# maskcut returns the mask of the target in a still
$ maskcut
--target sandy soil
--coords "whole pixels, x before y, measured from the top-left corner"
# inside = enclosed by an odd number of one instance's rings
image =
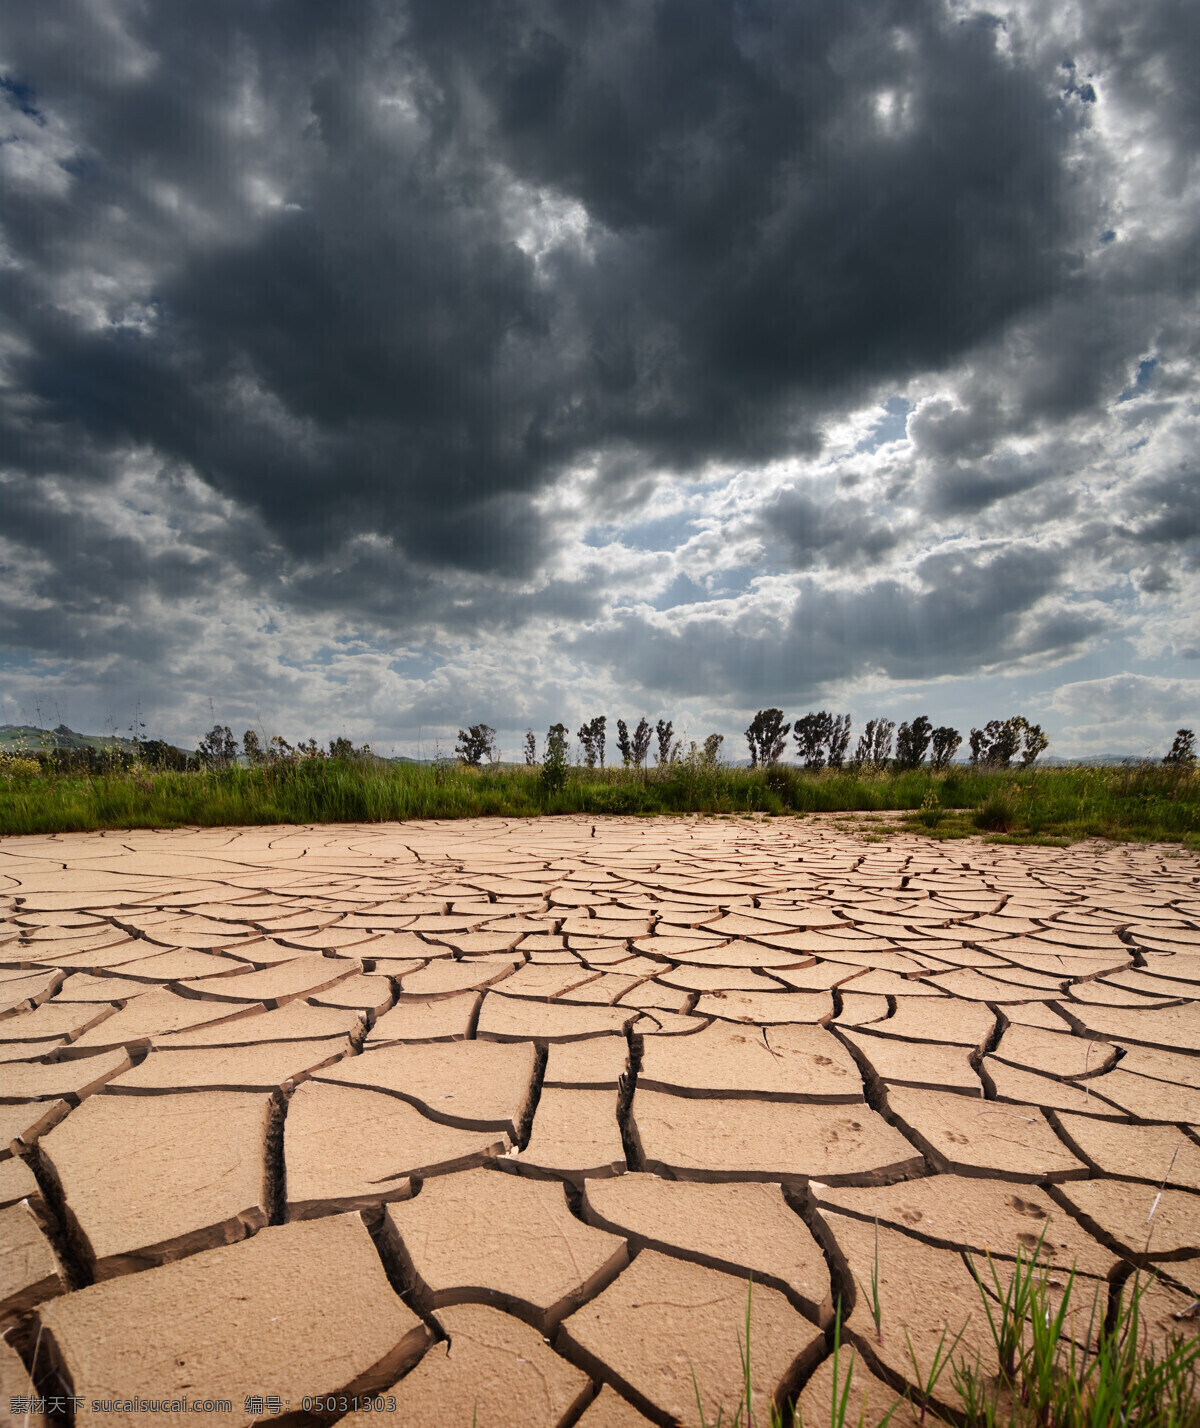
[[[851,1419],[876,1422],[946,1330],[968,1357],[995,1362],[976,1280],[1038,1248],[1057,1290],[1074,1270],[1072,1333],[1083,1343],[1090,1315],[1150,1276],[1142,1329],[1151,1342],[1195,1331],[1200,1275],[1200,860],[1163,847],[1086,844],[1067,849],[933,842],[883,831],[868,839],[838,820],[578,819],[119,833],[0,840],[0,1391],[23,1424],[49,1395],[115,1424],[193,1420],[183,1405],[218,1399],[207,1421],[624,1425],[698,1421],[693,1373],[710,1420],[739,1399],[748,1296],[756,1405],[801,1391],[806,1423],[828,1421],[831,1325],[839,1301],[856,1361]]]

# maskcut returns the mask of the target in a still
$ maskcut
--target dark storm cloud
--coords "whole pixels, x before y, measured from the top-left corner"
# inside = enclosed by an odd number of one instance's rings
[[[360,530],[386,531],[417,559],[478,569],[531,569],[543,551],[532,519],[522,541],[478,514],[499,493],[532,493],[581,454],[625,438],[646,458],[682,468],[718,455],[750,460],[796,449],[810,412],[867,381],[946,361],[1052,290],[1062,269],[1071,185],[1061,162],[1071,124],[1037,77],[999,54],[991,23],[952,21],[933,3],[814,5],[686,3],[495,6],[414,2],[405,13],[371,6],[157,5],[119,10],[129,56],[91,7],[17,7],[8,22],[8,99],[61,115],[82,139],[66,194],[10,197],[5,226],[21,266],[8,280],[8,319],[31,345],[15,369],[45,432],[71,430],[101,452],[125,440],[148,443],[257,511],[286,546],[308,555]],[[593,254],[560,248],[543,278],[500,228],[500,163],[519,180],[582,202],[599,228]],[[48,290],[75,267],[132,260],[150,267],[154,322],[144,331],[81,328],[45,306]],[[261,172],[294,207],[249,219],[240,186]],[[400,137],[380,118],[379,100],[406,87],[423,120]],[[907,97],[897,133],[876,125],[872,97],[885,88]],[[248,86],[263,113],[256,133],[235,122]],[[155,185],[178,189],[186,207],[175,214],[154,200]],[[276,408],[305,427],[288,435],[270,417]]]
[[[1061,162],[1073,123],[1035,75],[1003,60],[987,21],[950,22],[938,6],[917,4],[738,5],[671,0],[654,6],[413,6],[413,32],[455,116],[468,95],[483,102],[473,133],[521,174],[578,198],[607,229],[590,281],[567,273],[596,367],[592,392],[606,426],[675,465],[714,455],[751,461],[793,448],[806,412],[871,379],[941,364],[1052,290],[1062,275],[1072,186]],[[885,92],[894,94],[898,116],[891,132],[877,124],[873,104]]]

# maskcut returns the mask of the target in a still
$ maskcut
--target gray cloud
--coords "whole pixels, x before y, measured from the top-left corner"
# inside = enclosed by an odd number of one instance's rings
[[[1196,541],[1200,534],[1200,474],[1190,468],[1178,473],[1162,474],[1140,484],[1131,492],[1134,521],[1128,532],[1137,543],[1149,545],[1181,545]]]
[[[852,568],[873,563],[900,544],[901,531],[889,521],[873,519],[867,503],[859,497],[834,497],[824,505],[802,490],[783,490],[763,508],[756,524],[766,540],[782,542],[787,549],[792,567],[801,571],[818,564]]]
[[[619,688],[633,685],[664,698],[694,696],[711,690],[734,690],[747,701],[820,699],[824,690],[840,681],[877,673],[898,681],[929,680],[979,669],[981,647],[995,663],[1068,655],[1105,629],[1108,621],[1093,608],[1074,608],[1066,596],[1060,552],[1015,546],[991,555],[937,554],[923,560],[913,586],[884,578],[857,590],[823,588],[809,579],[799,584],[793,608],[772,620],[750,612],[740,619],[725,619],[711,609],[682,615],[673,624],[649,623],[636,612],[622,612],[606,631],[585,633],[575,641],[575,651],[588,660],[607,663]]]
[[[34,350],[14,364],[45,425],[79,427],[96,443],[148,441],[255,508],[289,544],[306,551],[370,522],[445,561],[487,568],[537,557],[472,528],[470,513],[497,492],[533,490],[578,455],[621,437],[679,470],[715,455],[756,460],[792,447],[797,399],[811,407],[846,385],[943,361],[1049,291],[1070,226],[1063,156],[1069,130],[1035,76],[1002,60],[986,23],[954,24],[934,4],[847,5],[828,12],[720,4],[484,7],[414,3],[400,32],[374,7],[360,7],[336,37],[316,13],[209,5],[124,11],[127,33],[155,61],[132,79],[101,46],[49,42],[29,13],[10,37],[11,68],[39,105],[69,113],[86,141],[65,198],[16,197],[8,236],[22,264],[9,314]],[[112,264],[127,241],[151,268],[152,330],[105,327],[87,332],[38,306],[34,295],[78,264]],[[497,169],[580,202],[597,230],[594,254],[558,251],[546,282],[496,223],[502,195]],[[886,84],[911,93],[910,128],[887,135],[871,119],[870,92]],[[153,204],[154,184],[175,186],[225,233],[208,235]],[[259,167],[288,203],[254,220],[239,190]],[[248,378],[305,429],[290,438],[237,392]],[[398,137],[378,117],[382,98],[407,89],[418,112]],[[233,115],[248,83],[265,112],[260,134],[240,134]],[[465,522],[452,542],[439,534],[448,516]],[[393,65],[375,56],[385,37],[396,46]]]
[[[927,510],[938,515],[953,516],[978,513],[998,502],[1036,487],[1050,479],[1053,473],[1044,468],[1025,466],[1013,461],[996,461],[980,465],[947,465],[938,469],[926,488],[925,503]]]

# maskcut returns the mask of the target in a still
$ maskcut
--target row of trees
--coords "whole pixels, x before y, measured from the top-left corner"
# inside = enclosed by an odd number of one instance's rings
[[[250,728],[244,732],[241,746],[229,727],[217,724],[198,743],[197,760],[204,768],[226,768],[235,763],[241,750],[252,767],[262,767],[313,759],[350,759],[368,757],[372,754],[369,744],[356,748],[348,738],[340,737],[330,740],[326,751],[314,738],[293,745],[280,735],[274,735],[267,739],[261,739],[258,733]]]
[[[643,716],[631,733],[624,719],[618,719],[616,743],[624,768],[646,766],[653,739],[657,741],[655,761],[657,767],[667,766],[687,757],[710,766],[718,765],[723,736],[714,732],[700,745],[692,741],[688,753],[684,751],[683,740],[675,737],[673,722],[659,719],[653,728]],[[485,723],[458,730],[455,755],[469,766],[479,767],[485,759],[494,764],[500,761],[495,729]],[[601,714],[584,723],[577,732],[584,765],[589,769],[606,767],[607,716]],[[569,752],[569,731],[565,725],[557,723],[548,730],[542,764],[567,767]],[[523,740],[524,763],[528,766],[537,766],[537,740],[533,730],[528,729]]]
[[[928,754],[930,767],[945,770],[962,744],[961,734],[950,726],[935,727],[924,714],[899,725],[882,717],[867,721],[850,756],[851,717],[819,710],[786,724],[779,708],[759,710],[745,732],[752,767],[767,767],[781,760],[791,733],[800,761],[807,770],[845,767],[908,770],[922,767]],[[357,747],[346,737],[331,739],[326,750],[314,738],[292,745],[280,735],[261,738],[255,730],[246,729],[240,745],[229,727],[217,724],[200,740],[195,759],[204,768],[225,768],[235,763],[242,751],[253,768],[311,759],[354,759],[372,756],[369,744]],[[661,719],[652,727],[643,716],[631,733],[624,719],[618,719],[616,744],[624,767],[644,768],[654,741],[656,767],[664,768],[684,760],[711,768],[719,765],[723,735],[712,733],[701,745],[676,738],[672,722]],[[1050,742],[1040,727],[1017,715],[969,731],[971,765],[994,768],[1032,765]],[[459,730],[454,754],[469,766],[500,762],[495,729],[485,723]],[[599,715],[584,723],[576,733],[586,768],[605,767],[607,716]],[[186,767],[189,756],[160,741],[140,740],[135,753],[121,751],[121,763],[137,761],[167,768]],[[569,758],[569,730],[560,722],[548,730],[543,764],[566,769]],[[1163,764],[1190,768],[1197,764],[1194,731],[1179,728]],[[62,763],[99,763],[103,754],[87,749],[57,754]],[[524,736],[524,762],[531,767],[537,764],[537,741],[532,728]]]
[[[810,712],[792,724],[784,722],[783,710],[772,708],[758,711],[745,732],[752,767],[767,766],[780,761],[791,732],[800,758],[807,769],[854,767],[880,769],[890,764],[900,770],[921,768],[928,752],[932,769],[947,768],[962,742],[960,732],[949,726],[934,727],[925,714],[900,724],[881,718],[867,720],[852,757],[847,758],[851,736],[850,715],[834,715],[826,711]],[[1018,756],[1022,767],[1029,767],[1047,747],[1049,742],[1041,727],[1017,715],[1008,719],[989,721],[983,729],[970,730],[971,763],[980,767],[1009,767]]]
[[[948,767],[963,742],[959,731],[949,726],[934,727],[925,714],[898,725],[884,718],[868,719],[850,755],[852,724],[849,714],[810,712],[792,723],[785,722],[782,709],[759,710],[745,732],[753,768],[777,764],[787,748],[790,733],[801,761],[807,770],[844,767],[907,770],[921,768],[928,755],[930,767],[940,770]],[[659,719],[653,728],[644,716],[631,733],[624,719],[618,719],[616,743],[624,767],[643,768],[656,739],[655,765],[662,769],[685,758],[711,767],[719,763],[723,735],[710,734],[701,747],[693,741],[687,753],[671,722]],[[970,731],[971,764],[991,768],[1032,765],[1049,744],[1040,726],[1016,716]],[[499,761],[495,730],[485,723],[459,730],[455,753],[466,764],[478,768],[485,759],[494,764]],[[599,715],[583,723],[577,733],[584,766],[605,768],[607,716]],[[548,730],[542,767],[568,767],[568,727],[558,722]],[[524,763],[537,765],[537,739],[531,728],[524,737]]]

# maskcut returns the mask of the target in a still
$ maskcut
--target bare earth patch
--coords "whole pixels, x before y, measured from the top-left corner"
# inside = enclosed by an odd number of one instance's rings
[[[0,1309],[7,1393],[110,1399],[106,1422],[164,1421],[141,1400],[227,1399],[206,1421],[584,1424],[698,1423],[695,1382],[710,1421],[740,1400],[748,1296],[756,1409],[801,1397],[806,1419],[829,1411],[831,1327],[837,1307],[860,1364],[852,1416],[876,1422],[946,1334],[986,1368],[996,1359],[973,1272],[1037,1247],[1054,1275],[1079,1274],[1082,1344],[1091,1300],[1115,1307],[1133,1270],[1155,1275],[1140,1326],[1150,1344],[1197,1330],[1187,1308],[1200,1294],[1200,859],[1152,845],[1045,847],[933,842],[880,827],[867,840],[845,822],[722,818],[569,818],[66,835],[0,840]]]

